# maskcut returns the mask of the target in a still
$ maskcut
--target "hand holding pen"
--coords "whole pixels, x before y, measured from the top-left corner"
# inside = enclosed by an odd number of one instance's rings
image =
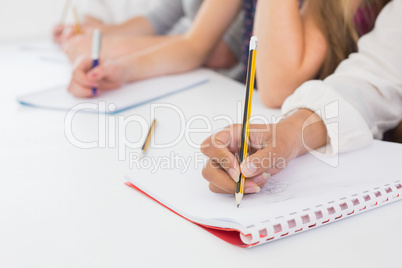
[[[77,60],[74,67],[72,78],[68,87],[69,92],[76,97],[85,98],[92,97],[99,93],[99,91],[115,89],[119,88],[125,81],[125,70],[119,59],[100,60],[101,34],[95,30],[93,34],[92,50],[91,57],[82,57]]]

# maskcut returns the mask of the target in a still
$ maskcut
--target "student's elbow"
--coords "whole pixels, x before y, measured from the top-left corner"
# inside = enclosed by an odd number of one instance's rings
[[[279,98],[273,94],[260,94],[261,96],[261,100],[264,105],[269,108],[276,109],[281,107],[286,98]]]
[[[204,64],[204,66],[208,68],[221,69],[225,69],[230,68],[236,65],[238,61],[235,55],[230,49],[228,45],[223,41],[221,41],[212,51],[207,58]]]
[[[270,84],[258,84],[259,92],[260,97],[263,104],[267,107],[277,109],[275,108],[280,108],[288,96],[289,96],[294,92],[287,87]]]
[[[257,77],[258,89],[261,100],[264,105],[269,108],[280,108],[288,97],[293,94],[296,89],[303,83],[297,79],[289,80],[289,77],[281,76],[279,79],[278,75],[274,76],[266,75],[267,76]]]
[[[181,50],[183,62],[184,64],[192,69],[200,67],[204,63],[207,56],[207,51],[205,47],[205,46],[198,44],[197,43],[194,39],[194,38],[188,36],[184,36],[179,39],[179,41],[178,46],[181,47]]]

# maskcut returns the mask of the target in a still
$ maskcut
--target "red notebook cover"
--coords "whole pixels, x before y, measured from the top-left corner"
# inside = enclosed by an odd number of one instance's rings
[[[200,224],[190,220],[188,218],[184,217],[168,207],[158,201],[134,185],[129,182],[127,182],[124,184],[138,191],[157,202],[158,203],[171,211],[177,215],[199,226],[205,230],[225,241],[233,245],[238,246],[243,248],[247,248],[253,246],[254,246],[259,243],[248,245],[243,243],[240,238],[240,232],[239,230],[231,229],[227,229]]]

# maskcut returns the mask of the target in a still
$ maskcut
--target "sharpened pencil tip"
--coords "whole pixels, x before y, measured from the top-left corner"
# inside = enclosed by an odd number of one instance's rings
[[[236,193],[235,196],[236,200],[236,204],[238,208],[239,208],[243,195],[244,194]]]

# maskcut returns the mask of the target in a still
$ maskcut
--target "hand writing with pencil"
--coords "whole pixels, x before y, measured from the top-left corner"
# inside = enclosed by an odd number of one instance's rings
[[[93,30],[97,28],[102,29],[106,26],[105,25],[104,23],[98,20],[87,17],[84,24],[80,25],[80,28],[82,32],[78,33],[75,30],[75,26],[73,25],[63,24],[59,24],[54,27],[52,33],[53,41],[58,44],[64,44],[69,41],[75,37],[79,36],[82,34],[91,34]]]
[[[243,162],[239,164],[236,156],[239,152],[242,127],[241,125],[232,125],[206,139],[201,146],[201,152],[210,158],[203,170],[203,176],[210,184],[210,190],[216,193],[235,193],[236,185],[240,172],[246,177],[244,193],[249,194],[259,192],[271,176],[279,172],[287,166],[288,162],[298,156],[307,152],[307,148],[316,149],[323,146],[327,143],[327,136],[326,127],[318,115],[311,111],[306,109],[299,109],[288,117],[277,124],[263,125],[251,125],[249,139],[249,155]]]

